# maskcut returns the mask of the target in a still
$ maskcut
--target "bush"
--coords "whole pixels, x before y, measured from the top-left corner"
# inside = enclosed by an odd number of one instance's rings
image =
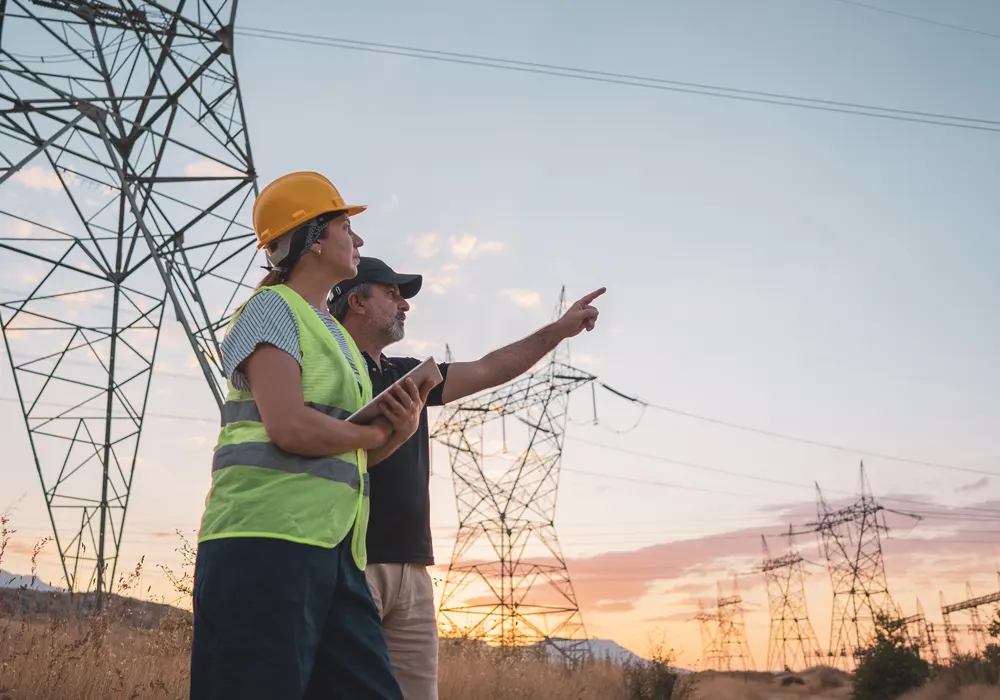
[[[662,645],[655,645],[652,650],[651,660],[630,660],[625,662],[622,669],[627,700],[684,700],[690,697],[693,690],[693,678],[682,680],[671,666],[673,659],[672,652],[665,651]]]
[[[923,686],[930,676],[930,664],[920,657],[918,644],[908,642],[901,627],[888,617],[882,616],[876,620],[875,639],[868,647],[862,650],[856,671],[852,696],[853,700],[891,700],[910,690]]]

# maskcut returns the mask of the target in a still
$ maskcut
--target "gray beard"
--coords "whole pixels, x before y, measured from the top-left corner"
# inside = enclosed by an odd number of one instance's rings
[[[386,342],[386,346],[401,341],[405,334],[404,327],[393,318],[390,323],[380,329],[381,334]]]

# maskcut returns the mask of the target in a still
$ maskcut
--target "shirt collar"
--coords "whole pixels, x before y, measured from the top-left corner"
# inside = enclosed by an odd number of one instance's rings
[[[380,356],[378,366],[367,352],[362,351],[362,354],[368,364],[369,369],[373,369],[378,370],[380,365],[383,372],[390,360],[382,353]]]

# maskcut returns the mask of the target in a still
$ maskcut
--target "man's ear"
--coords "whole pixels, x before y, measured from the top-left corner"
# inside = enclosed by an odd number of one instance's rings
[[[364,305],[355,292],[348,292],[348,308],[357,314],[365,315],[366,311]]]

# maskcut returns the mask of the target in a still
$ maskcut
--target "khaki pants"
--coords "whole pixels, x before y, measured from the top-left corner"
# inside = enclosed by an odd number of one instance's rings
[[[371,564],[366,567],[366,577],[380,615],[391,661],[405,700],[438,700],[438,634],[432,581],[426,566],[414,564]]]

